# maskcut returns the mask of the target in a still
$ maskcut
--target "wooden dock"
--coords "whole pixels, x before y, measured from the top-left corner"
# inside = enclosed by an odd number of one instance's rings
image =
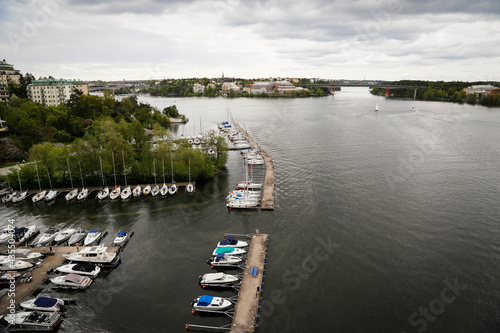
[[[251,138],[247,132],[243,130],[240,126],[236,124],[237,129],[244,134],[249,143],[256,149],[258,150],[264,159],[266,168],[265,173],[265,180],[263,186],[262,201],[261,206],[261,210],[274,210],[274,166],[271,158],[268,153],[264,150]]]
[[[255,331],[255,324],[258,312],[260,293],[262,289],[262,282],[265,263],[267,242],[268,238],[268,234],[254,234],[252,240],[241,284],[237,303],[235,307],[235,312],[231,326],[231,333],[249,333]],[[252,276],[252,270],[256,270],[256,274]]]

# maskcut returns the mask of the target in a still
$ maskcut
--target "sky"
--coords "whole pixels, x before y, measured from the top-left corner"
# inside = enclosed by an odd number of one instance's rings
[[[91,80],[122,80],[203,77],[239,77],[243,78],[284,77],[365,80],[391,80],[500,81],[500,0],[283,0],[169,0],[0,0],[0,57],[24,73],[32,73],[36,78],[49,75],[57,78]]]

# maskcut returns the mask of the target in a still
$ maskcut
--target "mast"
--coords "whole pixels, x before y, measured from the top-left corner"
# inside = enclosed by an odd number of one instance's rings
[[[162,156],[162,163],[163,175],[162,173],[163,177],[163,183],[165,186],[165,179],[164,164],[164,159]]]
[[[22,188],[21,183],[19,171],[21,169],[17,169],[18,179],[19,180],[20,192],[22,192]]]
[[[71,171],[70,170],[69,160],[67,157],[68,172],[69,171],[70,178],[69,178],[71,183],[72,191],[74,187],[73,186]]]
[[[40,180],[37,166],[37,162],[35,159],[35,166],[36,170],[37,178],[39,185],[40,192],[42,191],[41,188]]]
[[[81,166],[81,162],[79,159],[79,167],[81,176],[82,186],[82,191],[84,188],[84,184],[82,172]]]
[[[154,181],[155,185],[157,185],[156,181],[156,177],[155,164],[155,159],[153,159],[153,167],[154,171],[153,173],[154,177]]]
[[[122,157],[123,161],[124,175],[125,183],[125,187],[127,187],[126,172],[125,165],[124,154],[122,149]]]
[[[171,163],[172,177],[172,183],[174,183],[174,177],[173,168],[173,164],[172,153],[171,156]]]
[[[10,183],[8,176],[8,171],[7,173],[6,176],[7,174],[7,179],[8,189],[10,189],[11,188]]]
[[[117,188],[116,177],[116,171],[115,169],[114,154],[112,150],[112,154],[113,170],[114,179],[115,185],[115,189]]]
[[[48,168],[47,164],[46,166],[45,164],[46,168],[49,181],[49,183],[51,191],[52,191],[52,187],[51,180]]]
[[[188,161],[189,172],[188,175],[188,182],[191,183],[190,178],[190,158]]]
[[[100,160],[101,174],[102,178],[103,188],[105,185],[105,181],[103,173],[102,161],[101,156],[99,156]]]

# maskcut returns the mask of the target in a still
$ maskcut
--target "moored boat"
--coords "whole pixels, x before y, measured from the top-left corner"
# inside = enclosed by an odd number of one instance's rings
[[[65,255],[66,259],[71,261],[78,262],[89,262],[99,264],[104,267],[113,267],[117,266],[120,260],[119,254],[118,256],[116,252],[108,252],[107,250],[108,248],[101,245],[100,246],[86,247],[79,252],[70,253]]]
[[[218,273],[209,273],[199,276],[199,282],[202,287],[208,287],[206,286],[215,287],[229,287],[237,283],[241,280],[235,275],[228,274],[220,272]]]
[[[95,244],[101,239],[103,235],[102,232],[101,232],[96,229],[92,229],[94,230],[90,230],[86,236],[83,243],[84,246],[89,246]]]
[[[99,191],[96,197],[100,200],[102,200],[106,199],[110,195],[110,191],[108,187],[105,187]]]
[[[32,310],[48,312],[55,312],[60,311],[62,306],[64,305],[64,301],[61,299],[55,298],[41,297],[36,298],[22,302],[19,305],[23,308],[28,310]]]
[[[143,191],[143,195],[146,196],[150,195],[151,193],[151,187],[152,186],[148,185],[144,187]]]
[[[235,239],[233,236],[228,236],[227,239],[221,240],[217,245],[217,247],[220,247],[231,246],[235,248],[246,247],[249,245],[247,242]]]
[[[158,185],[154,185],[156,186],[152,187],[151,194],[154,198],[155,197],[160,193],[160,189]]]
[[[120,246],[125,244],[128,240],[128,234],[124,231],[119,231],[114,239],[113,244],[118,245]]]
[[[120,197],[121,195],[121,190],[120,186],[118,186],[109,194],[109,198],[112,200],[114,200]]]
[[[29,195],[27,191],[25,191],[16,195],[12,198],[12,202],[20,202],[25,200]]]
[[[246,250],[242,248],[238,248],[230,246],[224,246],[222,247],[218,247],[213,251],[212,256],[216,256],[219,254],[226,254],[231,255],[233,256],[246,254],[247,251]]]
[[[72,190],[65,195],[65,199],[68,201],[70,201],[74,199],[76,197],[77,197],[79,191],[76,188]]]
[[[130,198],[132,194],[132,191],[130,186],[127,186],[121,193],[120,195],[121,199],[125,200],[126,199]]]
[[[241,257],[237,256],[229,255],[224,253],[220,253],[215,256],[209,259],[208,259],[207,263],[208,263],[213,267],[234,267],[239,265],[243,260]]]
[[[76,233],[71,236],[70,237],[68,240],[68,246],[72,246],[77,245],[77,246],[82,245],[85,238],[86,238],[87,232],[86,233],[83,229],[79,229]]]
[[[68,289],[85,289],[89,287],[92,283],[92,279],[88,277],[77,274],[72,273],[70,274],[50,278],[50,280],[55,286],[55,288]]]
[[[44,199],[45,199],[45,197],[47,193],[47,192],[48,191],[44,190],[38,193],[34,196],[32,198],[32,202],[35,203],[39,202]]]
[[[90,190],[86,188],[82,188],[82,189],[79,193],[77,199],[79,201],[86,200],[86,199],[90,193]]]
[[[59,231],[59,229],[55,228],[50,228],[42,234],[38,240],[37,245],[42,246],[51,245],[51,244],[54,240],[56,236]]]
[[[229,299],[225,298],[217,297],[207,295],[203,295],[193,300],[192,304],[194,311],[222,311],[230,308],[234,305]]]
[[[8,328],[8,332],[21,332],[44,331],[54,331],[59,326],[63,319],[60,313],[56,311],[54,312],[28,311],[20,311],[0,317],[1,321],[0,325]]]
[[[142,187],[138,185],[139,186],[137,186],[133,189],[133,193],[132,191],[134,197],[137,197],[141,195],[142,193]]]
[[[55,269],[56,272],[71,274],[72,273],[90,277],[95,278],[100,273],[101,269],[96,263],[84,262],[79,262],[77,263],[73,263],[60,266]]]
[[[46,195],[45,198],[46,201],[55,200],[56,196],[58,195],[58,191],[56,190],[51,189]]]
[[[27,269],[32,267],[34,265],[30,263],[25,261],[16,259],[16,258],[12,259],[11,257],[7,256],[0,256],[0,271],[15,271]]]
[[[76,229],[70,228],[59,231],[54,238],[54,242],[57,244],[62,243],[68,240],[72,235],[76,234],[78,230]]]

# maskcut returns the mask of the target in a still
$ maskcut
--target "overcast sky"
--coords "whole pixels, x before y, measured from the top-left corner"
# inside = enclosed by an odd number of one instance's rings
[[[481,80],[500,81],[500,0],[282,0],[172,1],[148,0],[0,0],[0,58],[4,58],[23,73],[30,72],[36,77],[52,75],[57,78],[93,80],[151,79],[197,77],[220,77],[222,72],[228,77],[315,77],[337,79],[375,79],[392,80],[407,79],[476,81]]]

